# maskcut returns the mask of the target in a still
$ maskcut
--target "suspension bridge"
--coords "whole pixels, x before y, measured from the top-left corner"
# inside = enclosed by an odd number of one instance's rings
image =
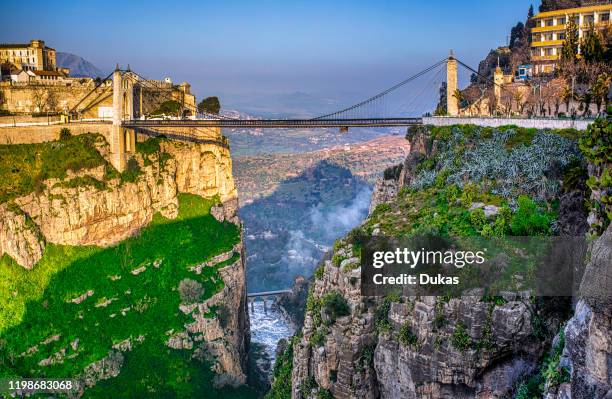
[[[479,73],[455,58],[451,52],[450,56],[437,62],[382,91],[364,100],[339,110],[309,119],[256,119],[236,118],[203,112],[199,112],[195,105],[181,102],[181,117],[169,118],[154,117],[142,107],[145,90],[156,91],[158,100],[176,100],[172,93],[155,81],[144,77],[129,68],[122,70],[117,66],[114,72],[101,81],[74,106],[69,113],[75,119],[85,111],[112,97],[112,131],[110,139],[111,161],[119,171],[125,169],[126,155],[135,151],[136,133],[154,134],[158,128],[167,133],[169,128],[183,130],[202,128],[339,128],[341,132],[356,127],[366,128],[373,127],[405,127],[422,123],[422,118],[416,115],[415,105],[428,96],[429,108],[438,98],[440,85],[443,81],[442,74],[446,68],[446,107],[449,115],[459,115],[459,100],[455,93],[458,85],[457,66],[461,65],[474,73]],[[400,112],[387,100],[401,88],[418,81],[421,77],[426,83],[414,88],[418,94],[400,98],[400,102],[412,110],[412,115]]]

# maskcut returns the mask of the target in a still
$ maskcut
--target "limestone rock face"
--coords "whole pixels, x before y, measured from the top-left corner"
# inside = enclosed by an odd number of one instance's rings
[[[149,223],[157,212],[168,218],[176,218],[178,214],[178,192],[185,192],[207,197],[218,197],[222,202],[211,210],[217,219],[239,224],[237,192],[232,175],[230,152],[221,136],[209,143],[199,144],[162,141],[163,149],[171,154],[171,158],[162,163],[154,159],[147,166],[140,160],[142,174],[133,182],[120,183],[119,179],[106,182],[106,187],[83,185],[72,187],[68,184],[69,179],[87,176],[103,182],[104,170],[99,168],[68,174],[66,181],[46,180],[44,190],[15,199],[13,203],[0,204],[0,256],[6,253],[26,268],[32,268],[43,255],[45,240],[56,244],[105,246],[114,244],[135,234]],[[212,260],[193,267],[192,271],[199,274],[203,268],[212,267],[231,258],[234,253],[240,253],[240,260],[218,270],[225,284],[222,290],[203,303],[181,306],[180,310],[193,316],[193,320],[184,326],[186,330],[175,332],[168,337],[167,346],[174,349],[193,348],[197,356],[213,361],[216,386],[242,384],[246,382],[246,359],[250,339],[248,314],[246,310],[246,297],[245,256],[242,240],[230,252],[216,256]],[[97,381],[118,375],[123,361],[122,351],[131,350],[130,340],[117,344],[107,357],[86,367],[83,378],[86,386],[93,386]],[[94,294],[91,290],[71,301],[77,303]],[[206,317],[207,313],[217,308],[217,318]]]
[[[586,268],[581,285],[581,292],[582,298],[578,302],[573,316],[566,325],[565,332],[566,344],[562,356],[571,372],[571,381],[568,388],[571,392],[571,398],[578,399],[612,397],[612,301],[611,297],[612,255],[612,226],[609,226],[602,236],[597,239],[593,244],[590,261]],[[561,388],[557,393],[556,398],[562,398],[565,393]]]
[[[97,188],[92,185],[81,185],[73,188],[66,184],[70,179],[87,176],[102,182],[104,178],[104,168],[100,167],[75,173],[69,171],[64,181],[53,179],[45,181],[46,188],[39,192],[34,192],[14,200],[15,207],[14,212],[5,204],[0,204],[0,255],[6,253],[24,267],[30,268],[42,257],[45,241],[58,244],[108,246],[132,236],[149,223],[156,212],[160,212],[164,217],[175,218],[178,213],[178,192],[191,193],[205,197],[218,197],[222,203],[212,209],[217,219],[238,223],[237,210],[238,206],[237,191],[232,174],[232,163],[228,146],[220,134],[218,138],[201,143],[184,143],[173,141],[163,141],[163,150],[171,154],[172,158],[163,163],[153,162],[146,166],[141,166],[142,174],[133,182],[109,181],[106,188]],[[108,150],[105,146],[99,150]]]
[[[397,196],[398,190],[398,182],[393,179],[385,179],[381,177],[377,179],[375,184],[369,208],[369,213],[373,212],[377,205],[390,202]]]
[[[199,348],[204,357],[209,356],[213,361],[213,369],[217,375],[224,376],[216,380],[216,385],[238,385],[246,383],[246,355],[250,339],[248,314],[246,310],[246,298],[245,257],[243,244],[236,245],[231,253],[237,252],[241,254],[241,259],[219,270],[225,285],[222,290],[204,302],[188,306],[182,306],[181,310],[192,315],[194,321],[186,326],[186,331],[179,334],[168,341],[168,346],[172,347],[179,344],[178,336],[182,346],[191,342],[203,342]],[[217,317],[211,318],[205,316],[213,307],[217,307]]]
[[[368,299],[360,296],[360,269],[349,270],[334,266],[331,261],[326,261],[322,278],[315,280],[312,286],[312,295],[319,301],[326,293],[337,291],[345,298],[351,311],[350,315],[338,319],[329,326],[317,326],[312,311],[306,314],[302,338],[294,348],[293,395],[298,398],[306,381],[313,379],[320,389],[327,389],[337,398],[499,398],[509,394],[521,377],[534,370],[547,344],[536,338],[532,326],[532,310],[528,294],[507,294],[506,303],[498,305],[481,301],[478,295],[444,301],[441,297],[404,298],[402,302],[391,302],[388,314],[389,328],[377,331],[375,310],[381,306],[381,300]],[[399,331],[406,325],[416,338],[413,344],[404,344],[399,338]],[[311,338],[318,331],[323,333],[322,345],[313,344]],[[465,347],[457,348],[456,340],[458,336],[466,341]],[[317,397],[314,389],[311,397]]]
[[[229,148],[217,143],[191,143],[187,144],[173,141],[163,143],[163,150],[171,154],[177,161],[176,174],[176,183],[179,191],[195,194],[205,197],[219,196],[222,203],[237,198],[237,192],[232,173],[232,163]]]
[[[99,189],[90,185],[73,188],[67,188],[50,181],[46,184],[48,188],[39,193],[34,192],[15,200],[21,209],[32,218],[48,242],[71,245],[96,245],[105,246],[114,244],[131,236],[151,221],[154,214],[159,211],[164,217],[175,218],[178,212],[177,189],[174,177],[174,162],[167,162],[166,169],[158,170],[151,166],[143,168],[143,174],[135,182],[120,184],[116,181],[111,183],[108,189]]]
[[[12,209],[6,204],[0,204],[0,257],[5,253],[11,257],[19,264],[26,268],[31,269],[36,262],[42,257],[45,245],[42,237],[36,226],[28,218],[28,216],[18,209]]]
[[[321,390],[327,390],[336,398],[374,399],[383,398],[431,399],[436,398],[477,398],[481,399],[511,397],[514,388],[524,377],[536,370],[540,359],[550,343],[537,337],[534,328],[537,306],[527,293],[509,293],[504,295],[504,301],[488,302],[482,300],[483,292],[476,292],[472,295],[446,300],[442,297],[405,297],[396,302],[386,302],[381,298],[362,298],[360,291],[361,269],[345,267],[344,260],[338,267],[328,260],[323,265],[323,272],[311,285],[310,309],[306,314],[301,337],[294,346],[292,398],[316,398]],[[416,132],[411,139],[411,152],[404,163],[398,181],[378,181],[371,209],[380,203],[392,201],[400,188],[410,185],[418,162],[428,153],[435,152],[421,132]],[[327,293],[336,291],[347,301],[351,314],[326,325],[323,311],[319,316],[317,305]],[[548,330],[558,331],[561,321],[556,314],[539,315]],[[349,259],[353,256],[351,244],[345,242],[335,252],[340,258]],[[496,213],[496,209],[489,208],[489,213]]]
[[[576,307],[575,313],[568,323],[565,330],[566,342],[563,355],[567,360],[571,371],[571,398],[576,399],[612,397],[612,315],[596,312],[585,300],[580,300]],[[556,397],[561,397],[562,393],[558,393]]]

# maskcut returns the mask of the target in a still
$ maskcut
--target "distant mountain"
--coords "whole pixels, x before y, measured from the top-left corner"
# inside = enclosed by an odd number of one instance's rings
[[[57,52],[56,56],[57,62],[58,67],[69,68],[70,70],[70,75],[76,77],[103,77],[107,75],[98,68],[88,61],[76,55],[68,53]]]

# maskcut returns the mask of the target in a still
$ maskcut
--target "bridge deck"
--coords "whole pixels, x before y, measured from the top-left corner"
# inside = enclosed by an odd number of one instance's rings
[[[353,127],[381,127],[408,126],[422,123],[422,118],[370,118],[366,119],[329,119],[325,120],[321,119],[273,119],[251,120],[225,119],[206,119],[156,120],[136,120],[124,121],[123,125],[130,128],[147,127],[210,127],[233,128],[330,128]]]
[[[282,290],[278,290],[268,291],[249,293],[248,292],[247,297],[255,297],[272,296],[292,293],[292,289],[286,289]]]

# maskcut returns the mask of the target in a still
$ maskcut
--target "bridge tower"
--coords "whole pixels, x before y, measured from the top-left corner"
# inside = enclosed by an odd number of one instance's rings
[[[451,49],[447,62],[447,94],[446,92],[447,99],[447,112],[449,116],[459,116],[459,107],[458,100],[455,96],[456,91],[458,88],[457,61],[454,57],[453,51]]]
[[[133,119],[134,98],[133,97],[133,81],[128,75],[123,73],[117,66],[113,74],[113,116],[110,141],[111,163],[120,172],[124,171],[126,166],[126,161],[128,154],[135,152],[135,131],[123,126],[123,121]]]
[[[497,65],[494,74],[494,87],[495,109],[499,109],[501,102],[501,89],[504,82],[504,75],[500,65],[499,56],[497,60]]]

